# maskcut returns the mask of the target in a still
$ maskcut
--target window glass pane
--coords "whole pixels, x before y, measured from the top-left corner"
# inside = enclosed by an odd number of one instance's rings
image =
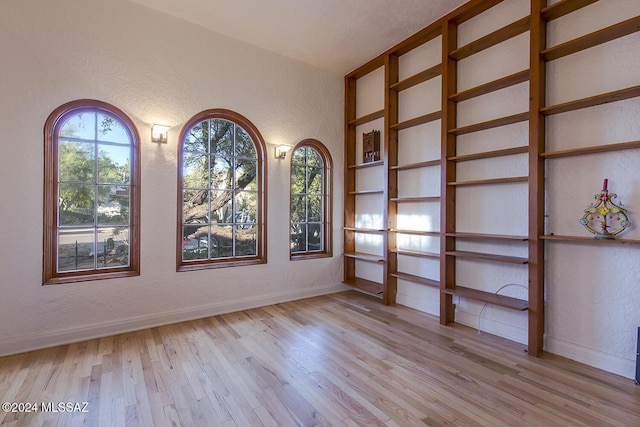
[[[257,254],[257,242],[256,238],[257,234],[257,228],[252,226],[253,227],[246,227],[242,225],[237,225],[239,226],[235,226],[235,232],[236,256],[253,256]]]
[[[231,223],[233,220],[233,191],[211,191],[211,209],[212,223]]]
[[[246,131],[240,127],[236,126],[236,147],[235,155],[238,157],[253,159],[257,159],[257,155],[254,143]]]
[[[104,268],[123,267],[129,265],[129,227],[111,227],[107,228],[98,228],[98,236],[96,244],[96,256],[97,268]]]
[[[291,221],[296,222],[306,222],[306,196],[302,195],[291,195]]]
[[[256,186],[257,184],[256,180],[257,166],[255,160],[237,159],[236,161],[235,184],[237,190],[241,190],[245,189],[250,190],[256,190]]]
[[[236,194],[235,207],[236,211],[234,223],[239,224],[246,224],[246,226],[254,226],[256,221],[256,207],[257,209],[256,198],[257,194],[255,192],[243,191]]]
[[[322,224],[316,223],[309,223],[308,226],[308,251],[322,251],[323,249],[322,244],[323,240],[322,231]]]
[[[207,188],[208,176],[208,156],[203,153],[198,153],[184,152],[183,161],[183,184],[184,188]]]
[[[112,142],[120,144],[130,144],[130,139],[128,131],[125,128],[120,122],[108,116],[102,114],[98,114],[98,127],[97,125],[98,140]]]
[[[206,190],[185,190],[183,193],[183,222],[186,224],[209,224],[209,212],[208,208],[209,204],[209,198],[208,200],[209,192]]]
[[[106,186],[102,185],[98,187],[98,204],[97,211],[99,224],[122,225],[129,225],[129,217],[130,195],[128,186]]]
[[[291,225],[291,252],[306,252],[306,234],[307,228],[306,224],[296,224]]]
[[[211,258],[226,258],[233,257],[233,230],[231,226],[223,225],[212,225],[211,230]]]
[[[59,230],[58,237],[58,242],[57,271],[60,272],[94,269],[94,228],[83,229]]]
[[[208,121],[204,121],[190,128],[185,137],[184,142],[184,151],[188,151],[204,153],[208,153],[208,133],[209,135]]]
[[[233,155],[233,123],[225,120],[215,119],[211,121],[211,145],[210,150],[211,154],[226,156],[230,156]]]
[[[91,140],[96,140],[95,130],[96,132],[96,114],[93,112],[83,112],[68,118],[61,127],[59,133],[59,137],[77,138]]]
[[[322,206],[321,202],[322,198],[321,196],[308,196],[308,222],[317,221],[322,221]]]
[[[84,182],[86,183],[95,182],[95,144],[61,140],[59,143],[59,150],[58,154],[59,158],[58,168],[59,172],[59,180],[62,182]]]
[[[98,147],[98,177],[100,183],[128,183],[130,178],[130,164],[131,146],[117,146],[100,144]]]
[[[307,156],[307,164],[308,166],[317,167],[324,167],[323,162],[321,157],[317,151],[310,147],[308,147]]]
[[[232,185],[232,169],[233,159],[229,157],[213,156],[211,157],[213,165],[211,176],[211,189],[229,189]]]
[[[291,174],[291,190],[292,194],[298,194],[306,192],[306,185],[305,181],[306,173],[306,168],[299,166],[293,166]]]
[[[315,168],[308,168],[307,187],[307,192],[310,194],[323,194],[323,169]]]
[[[304,166],[306,163],[306,147],[301,147],[297,149],[293,152],[292,159],[292,164],[295,165]]]
[[[182,256],[184,261],[199,259],[208,259],[208,243],[209,239],[208,237],[209,229],[208,225],[203,226],[200,224],[190,224],[188,225],[184,225],[183,232],[182,250],[183,254]]]
[[[59,225],[94,225],[95,198],[95,185],[71,184],[59,184]]]

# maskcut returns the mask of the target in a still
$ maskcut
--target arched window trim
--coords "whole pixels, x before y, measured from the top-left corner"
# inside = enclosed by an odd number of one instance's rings
[[[332,257],[332,250],[333,246],[332,239],[332,200],[333,188],[332,169],[333,163],[332,158],[327,148],[320,141],[311,138],[300,141],[291,151],[290,162],[290,181],[293,168],[293,153],[298,149],[304,147],[309,147],[318,152],[323,162],[324,168],[323,220],[323,246],[324,250],[320,251],[302,252],[290,253],[290,260],[314,259],[319,258]],[[291,208],[289,208],[290,218],[289,225],[292,221],[291,214]],[[291,194],[291,181],[290,183],[289,194]],[[289,241],[291,237],[291,233],[289,230]],[[290,199],[290,207],[291,205],[291,197]]]
[[[58,284],[136,276],[140,276],[140,138],[136,127],[132,120],[120,109],[112,105],[102,101],[90,99],[80,99],[63,104],[54,110],[46,120],[44,127],[44,202],[43,241],[43,285]],[[123,124],[131,137],[131,160],[130,185],[129,266],[94,270],[70,272],[57,272],[58,232],[58,135],[60,128],[69,116],[84,112],[97,112],[114,118]]]
[[[267,262],[266,204],[267,196],[267,166],[265,157],[266,145],[257,127],[245,117],[238,113],[227,109],[210,109],[198,113],[186,122],[181,131],[178,146],[177,219],[176,242],[176,271],[188,271],[246,265],[263,264]],[[257,254],[250,257],[245,256],[236,258],[212,259],[184,262],[182,253],[183,235],[182,225],[183,221],[183,170],[184,162],[183,155],[184,141],[189,130],[199,122],[211,119],[223,119],[234,123],[244,129],[252,139],[256,150],[257,162],[256,183],[257,191],[256,222],[257,232],[256,236],[257,242]]]

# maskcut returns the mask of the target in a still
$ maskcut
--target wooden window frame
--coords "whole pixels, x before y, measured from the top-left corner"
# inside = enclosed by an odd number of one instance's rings
[[[238,113],[227,109],[208,109],[197,114],[185,123],[180,134],[177,152],[178,163],[177,184],[177,216],[176,239],[176,272],[197,270],[263,264],[267,263],[267,237],[266,233],[267,203],[267,167],[265,155],[266,151],[266,145],[263,138],[255,125],[245,117]],[[183,261],[183,193],[184,141],[191,128],[203,120],[220,119],[229,121],[245,130],[252,140],[256,150],[257,165],[256,180],[256,255],[216,259],[208,259],[189,261]]]
[[[322,195],[323,201],[323,216],[322,220],[323,232],[323,250],[292,253],[290,247],[290,260],[299,260],[332,257],[332,206],[333,180],[331,175],[333,163],[332,158],[327,148],[319,141],[315,139],[306,139],[301,141],[292,149],[290,159],[290,185],[289,189],[290,199],[290,219],[289,224],[291,225],[292,221],[291,214],[291,176],[293,172],[293,153],[300,148],[307,147],[314,149],[320,156],[322,160],[324,169],[323,184],[324,190]],[[291,228],[289,228],[289,242],[291,242]]]
[[[43,285],[61,284],[127,277],[140,276],[140,138],[135,124],[123,111],[112,105],[102,101],[90,99],[80,99],[63,104],[54,110],[47,118],[44,127],[44,183],[43,246]],[[84,111],[104,114],[118,120],[128,132],[131,138],[130,207],[129,242],[129,266],[108,268],[68,272],[57,272],[58,237],[58,149],[59,145],[58,138],[60,128],[67,118]]]

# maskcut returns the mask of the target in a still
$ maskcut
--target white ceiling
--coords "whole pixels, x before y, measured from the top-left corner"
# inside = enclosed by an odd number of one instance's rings
[[[408,37],[462,4],[467,0],[179,0],[130,0],[142,5],[185,20],[222,34],[330,71],[346,74]]]

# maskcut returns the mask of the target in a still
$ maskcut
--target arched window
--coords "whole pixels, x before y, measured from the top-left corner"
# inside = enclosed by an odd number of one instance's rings
[[[46,121],[44,129],[45,161],[44,210],[44,243],[43,280],[45,284],[52,284],[140,275],[139,241],[140,171],[139,137],[134,124],[121,110],[107,103],[95,100],[78,100],[64,104],[51,113]]]
[[[211,109],[198,114],[188,121],[181,132],[179,148],[177,265],[178,271],[262,263],[266,263],[266,229],[265,198],[266,192],[264,152],[264,142],[258,130],[249,120],[234,112],[222,109]]]
[[[291,259],[300,259],[322,257],[328,257],[332,255],[331,222],[331,173],[332,161],[329,153],[322,143],[313,139],[306,139],[297,144],[291,157],[291,208],[290,255]]]

